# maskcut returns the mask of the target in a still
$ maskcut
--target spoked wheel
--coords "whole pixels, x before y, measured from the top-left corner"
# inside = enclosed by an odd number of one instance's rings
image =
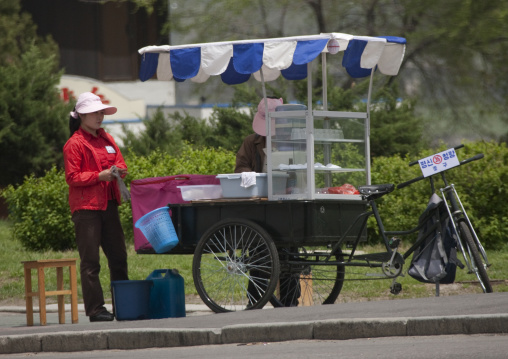
[[[331,258],[328,265],[324,260],[329,256],[327,251],[321,247],[303,247],[296,250],[290,250],[291,254],[281,254],[281,272],[279,278],[279,285],[276,290],[270,301],[274,307],[307,306],[326,304],[334,304],[343,286],[344,278],[345,266],[340,264],[331,264],[331,262],[343,262],[343,255],[340,250]]]
[[[459,224],[460,235],[463,240],[467,246],[465,249],[465,254],[469,256],[469,261],[471,265],[473,271],[476,275],[484,292],[489,293],[493,292],[493,290],[486,270],[487,266],[480,253],[477,245],[469,227],[463,219]]]
[[[216,313],[261,308],[266,304],[272,295],[277,284],[280,270],[277,250],[269,234],[256,223],[241,219],[227,219],[218,223],[207,231],[200,240],[195,250],[192,269],[194,282],[198,293],[205,304]]]

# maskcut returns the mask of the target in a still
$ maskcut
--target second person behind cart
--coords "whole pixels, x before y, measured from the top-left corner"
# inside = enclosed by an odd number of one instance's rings
[[[236,156],[236,160],[235,173],[250,172],[267,173],[266,148],[266,107],[268,107],[268,112],[274,112],[277,107],[284,104],[282,98],[274,97],[267,97],[259,102],[256,113],[253,120],[252,127],[255,132],[245,138]],[[286,306],[297,306],[300,293],[299,279],[292,277],[291,273],[280,272],[280,280],[279,291],[281,302]],[[262,271],[258,270],[251,270],[248,286],[248,298],[249,302],[247,308],[251,307],[255,301],[259,300],[261,293],[266,289],[268,279]],[[275,130],[272,122],[272,133]]]

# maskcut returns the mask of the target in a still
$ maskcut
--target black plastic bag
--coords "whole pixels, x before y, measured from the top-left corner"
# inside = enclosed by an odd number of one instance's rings
[[[458,264],[456,245],[456,236],[453,227],[453,223],[450,219],[444,202],[437,194],[433,194],[430,199],[427,207],[420,217],[419,224],[424,224],[419,232],[418,239],[425,238],[415,251],[408,272],[409,275],[420,282],[448,284],[455,282],[456,268]]]

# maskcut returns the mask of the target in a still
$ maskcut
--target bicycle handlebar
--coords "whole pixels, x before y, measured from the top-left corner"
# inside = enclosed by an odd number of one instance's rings
[[[413,183],[417,182],[426,178],[423,175],[405,182],[401,183],[397,185],[397,189],[400,189],[405,187]],[[459,163],[459,166],[484,158],[484,154],[480,153],[468,159],[464,160]],[[459,148],[463,146],[463,145],[459,146],[458,147]],[[418,161],[415,162],[418,163]]]
[[[425,178],[422,174],[422,176],[420,176],[411,180],[401,183],[397,185],[397,189],[400,189],[405,187],[411,184],[419,181],[424,179]]]
[[[482,153],[480,153],[468,159],[464,160],[460,162],[460,165],[463,165],[468,163],[474,161],[484,158],[484,154]]]

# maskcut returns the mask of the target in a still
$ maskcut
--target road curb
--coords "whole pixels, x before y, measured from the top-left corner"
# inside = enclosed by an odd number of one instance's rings
[[[361,319],[351,319],[325,320],[319,321],[314,324],[314,335],[313,339],[332,340],[342,340],[364,338],[394,336],[406,336],[407,330],[407,318],[365,318]]]
[[[439,317],[342,319],[301,322],[287,322],[260,324],[240,324],[226,326],[222,328],[194,329],[154,329],[150,328],[95,331],[65,332],[27,335],[12,335],[0,337],[0,354],[8,354],[32,352],[65,352],[114,349],[119,350],[223,344],[301,340],[340,340],[394,336],[419,336],[461,334],[508,333],[508,314],[493,314],[491,315],[478,315]]]
[[[109,343],[109,349],[139,349],[161,347],[176,347],[189,346],[210,345],[221,344],[221,329],[157,329],[129,330],[110,331],[106,333]]]
[[[466,334],[466,335],[486,333],[508,333],[508,314],[493,314],[489,315],[477,315],[442,317],[430,317],[408,318],[407,327],[407,336],[443,335]]]
[[[222,328],[222,337],[221,335],[222,344],[259,342],[270,342],[313,339],[313,326],[314,322],[282,322],[280,323],[254,324],[236,325],[232,325]]]

